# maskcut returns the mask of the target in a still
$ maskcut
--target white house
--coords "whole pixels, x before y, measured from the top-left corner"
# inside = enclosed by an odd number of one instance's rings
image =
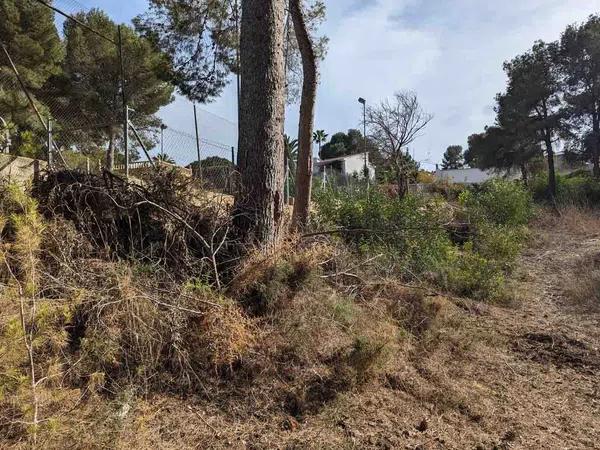
[[[479,184],[502,175],[492,170],[483,171],[477,168],[464,168],[462,169],[452,169],[444,170],[436,169],[435,176],[436,181],[445,181],[460,184]],[[520,173],[513,173],[508,176],[509,179],[516,179],[520,177]]]
[[[364,178],[364,173],[365,161],[367,166],[369,174],[369,179],[375,180],[375,168],[369,160],[368,153],[361,153],[359,154],[350,155],[323,160],[316,158],[313,159],[313,172],[315,176],[320,176],[325,178],[330,177],[341,177],[347,181],[349,178]]]
[[[484,171],[476,168],[470,168],[442,170],[436,167],[435,178],[438,181],[446,181],[461,184],[480,184],[490,179],[500,177],[511,180],[520,179],[521,175],[520,171],[513,171],[509,173],[502,173],[492,170],[488,170]],[[578,170],[592,170],[591,164],[587,163],[570,163],[565,157],[563,152],[554,154],[555,168],[556,173],[563,175],[571,173]],[[544,166],[547,161],[543,160]]]

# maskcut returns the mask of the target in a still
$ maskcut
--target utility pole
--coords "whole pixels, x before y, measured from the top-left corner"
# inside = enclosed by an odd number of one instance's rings
[[[52,153],[53,148],[52,127],[52,121],[49,117],[47,123],[47,153],[48,151],[47,158],[48,168],[51,170],[53,166],[53,162]]]
[[[129,138],[128,134],[129,128],[129,109],[127,104],[126,87],[124,64],[122,36],[121,26],[119,24],[117,28],[118,34],[118,52],[120,68],[121,86],[121,92],[123,112],[123,135],[125,159],[125,174],[127,180],[129,177]],[[107,168],[112,171],[114,167]],[[114,164],[114,158],[111,164]]]
[[[370,173],[368,167],[367,147],[366,124],[366,100],[361,97],[357,101],[363,105],[363,140],[364,162],[364,174],[368,189],[370,182]]]
[[[200,145],[198,125],[197,114],[196,104],[194,102],[193,106],[194,114],[195,129],[195,133],[197,153],[197,165],[198,169],[197,171],[197,175],[200,180],[202,179],[201,156]]]
[[[160,143],[160,152],[163,162],[165,161],[164,144],[164,130],[168,127],[164,124],[161,124],[160,128],[161,132]]]

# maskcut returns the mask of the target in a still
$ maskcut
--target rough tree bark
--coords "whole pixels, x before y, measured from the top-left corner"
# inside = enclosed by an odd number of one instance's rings
[[[546,130],[544,139],[546,148],[547,159],[548,165],[548,189],[552,200],[554,201],[556,194],[556,179],[554,159],[554,154],[551,135],[550,131]]]
[[[239,133],[239,158],[240,184],[235,200],[236,224],[244,241],[264,248],[273,245],[279,237],[282,222],[284,175],[283,159],[284,151],[283,129],[285,96],[285,81],[283,52],[284,0],[243,0],[240,43],[241,83]]]
[[[595,138],[592,147],[592,153],[591,158],[593,166],[593,176],[596,178],[600,178],[600,113],[597,109],[592,116],[593,129],[594,137]]]
[[[298,157],[296,173],[296,191],[292,224],[295,229],[303,229],[307,224],[309,215],[312,181],[312,138],[314,123],[314,114],[317,85],[317,75],[316,58],[313,43],[309,34],[302,9],[300,0],[289,0],[289,8],[302,61],[303,73],[303,83],[300,110],[298,138]]]
[[[109,137],[109,141],[107,150],[106,155],[106,166],[109,171],[113,171],[114,169],[115,153],[114,149],[115,133],[112,127],[108,131]]]

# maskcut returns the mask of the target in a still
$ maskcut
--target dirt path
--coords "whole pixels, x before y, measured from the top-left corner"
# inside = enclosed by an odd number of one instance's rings
[[[535,238],[520,260],[515,289],[519,300],[510,306],[469,305],[467,317],[460,315],[458,329],[442,327],[437,333],[442,336],[437,346],[430,345],[395,376],[387,390],[376,390],[356,395],[349,401],[356,405],[346,411],[344,447],[361,448],[459,449],[600,449],[600,308],[574,304],[562,290],[566,281],[575,282],[587,276],[580,263],[600,253],[600,221],[583,228],[581,224],[565,223],[561,220],[540,224]]]
[[[497,400],[485,399],[496,411],[496,425],[505,424],[507,441],[512,441],[513,448],[600,448],[600,317],[597,306],[574,304],[564,292],[565,286],[584,282],[590,268],[581,264],[600,254],[600,239],[592,232],[566,226],[559,220],[550,228],[544,229],[538,240],[521,258],[520,267],[521,279],[516,287],[521,297],[519,303],[511,308],[491,308],[486,323],[502,337],[505,345],[497,348],[498,352],[490,354],[491,367],[481,360],[474,367],[486,367],[488,372],[475,369],[474,375],[479,375],[482,382],[495,389]],[[503,370],[501,362],[504,356],[504,366],[509,370]]]

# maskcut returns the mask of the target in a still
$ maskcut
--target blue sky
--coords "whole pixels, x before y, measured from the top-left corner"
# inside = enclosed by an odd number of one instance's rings
[[[495,94],[503,89],[505,84],[502,62],[530,48],[536,39],[555,40],[569,23],[584,21],[588,15],[600,11],[600,0],[395,0],[326,0],[328,18],[321,31],[330,38],[329,52],[320,69],[321,80],[317,102],[316,125],[330,134],[360,125],[361,107],[356,100],[360,95],[374,105],[398,90],[412,90],[417,93],[425,109],[435,115],[425,133],[413,145],[411,150],[426,168],[432,168],[426,162],[439,162],[446,146],[456,144],[466,146],[468,135],[480,131],[494,120],[493,101]],[[216,102],[201,107],[201,133],[210,139],[235,144],[236,101],[234,85],[230,85]],[[146,9],[146,0],[77,0],[86,7],[101,7],[115,20],[126,22]],[[190,103],[178,100],[160,112],[167,123],[189,132],[194,130]],[[287,108],[286,129],[289,135],[296,135],[298,105]],[[75,0],[56,0],[57,5],[73,5]]]

